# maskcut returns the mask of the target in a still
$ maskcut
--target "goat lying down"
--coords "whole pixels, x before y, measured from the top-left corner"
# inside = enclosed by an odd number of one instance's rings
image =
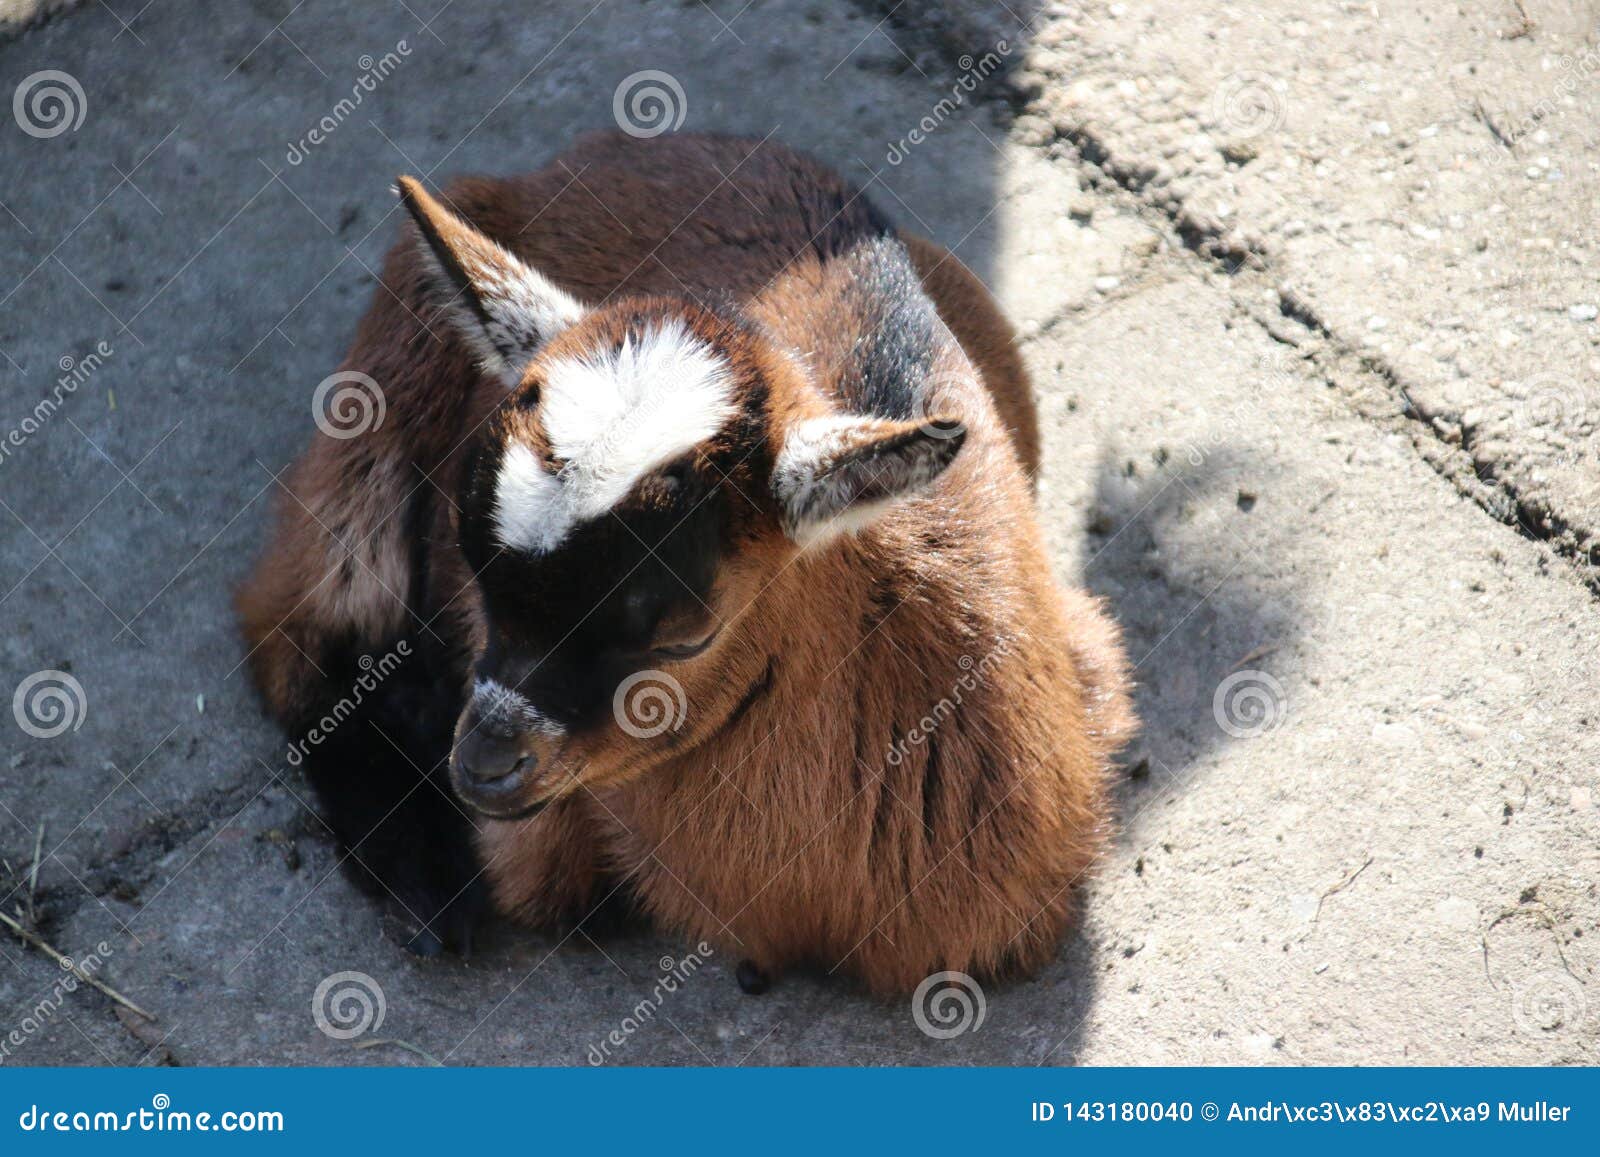
[[[777,144],[688,134],[643,141],[612,133],[587,138],[549,168],[515,179],[460,179],[437,198],[403,178],[399,194],[411,217],[341,369],[381,391],[382,409],[357,431],[324,428],[290,471],[270,543],[237,600],[257,685],[295,744],[347,859],[414,951],[465,950],[485,904],[533,925],[572,925],[618,895],[665,928],[739,958],[746,988],[795,966],[852,973],[878,994],[906,992],[933,972],[1027,973],[1051,958],[1106,828],[1108,760],[1134,729],[1119,633],[1091,598],[1055,583],[1032,509],[1037,423],[1011,329],[980,282],[944,249],[895,230],[863,194],[820,165]]]

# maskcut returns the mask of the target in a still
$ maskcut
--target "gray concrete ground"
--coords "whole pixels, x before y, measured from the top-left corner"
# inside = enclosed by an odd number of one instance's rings
[[[1476,1],[1425,16],[1336,3],[1005,5],[653,4],[604,0],[542,7],[258,4],[236,10],[91,4],[0,43],[3,90],[63,85],[67,125],[25,100],[0,127],[0,686],[8,697],[37,671],[66,672],[83,689],[62,735],[37,739],[5,715],[0,733],[0,908],[79,960],[159,1019],[150,1025],[87,989],[55,1001],[63,971],[38,951],[0,934],[0,1033],[19,1031],[5,1063],[520,1063],[585,1063],[685,949],[642,932],[562,940],[499,928],[472,962],[417,963],[392,946],[346,881],[240,671],[226,595],[258,543],[275,472],[308,437],[311,391],[339,359],[394,228],[391,177],[533,168],[583,129],[611,124],[618,84],[650,68],[682,86],[685,129],[777,133],[854,175],[897,218],[946,242],[987,279],[1023,328],[1047,437],[1040,508],[1064,577],[1105,594],[1128,629],[1146,730],[1119,790],[1121,833],[1089,895],[1085,926],[1040,978],[987,990],[982,1026],[947,1040],[922,1033],[908,1004],[878,1005],[836,983],[796,977],[762,998],[744,997],[715,957],[608,1056],[611,1063],[1600,1063],[1600,758],[1593,539],[1599,494],[1595,245],[1596,4]],[[311,1010],[319,983],[341,971],[364,972],[383,993],[384,1022],[350,1041],[319,1031]]]

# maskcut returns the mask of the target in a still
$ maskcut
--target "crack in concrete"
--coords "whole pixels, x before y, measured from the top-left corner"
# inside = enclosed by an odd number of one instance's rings
[[[137,893],[159,874],[161,862],[169,853],[221,823],[233,820],[264,791],[248,782],[208,790],[180,802],[173,809],[143,821],[124,848],[88,865],[81,878],[87,889],[76,882],[46,885],[35,896],[48,923],[58,927],[73,917],[89,900],[110,898],[142,906]]]
[[[267,792],[247,781],[206,791],[182,801],[173,810],[145,821],[123,849],[90,865],[82,881],[43,887],[34,895],[45,923],[58,928],[68,923],[86,904],[111,898],[145,908],[138,892],[160,874],[162,862],[174,849],[187,845],[219,825],[226,825]],[[169,1041],[171,1031],[152,1034],[152,1028],[126,1015],[114,1004],[106,1000],[104,1008],[83,1010],[111,1018],[118,1028],[145,1051],[139,1063],[149,1061],[158,1066],[181,1066],[182,1062],[174,1052]],[[297,823],[292,837],[315,839],[320,835],[309,825]]]
[[[1471,453],[1471,432],[1445,414],[1428,410],[1394,364],[1337,333],[1303,294],[1290,284],[1273,284],[1279,319],[1296,324],[1318,340],[1305,348],[1306,357],[1363,419],[1407,436],[1419,457],[1463,496],[1526,539],[1546,546],[1565,562],[1594,598],[1600,599],[1600,527],[1585,526],[1555,513],[1545,501],[1525,495],[1494,460],[1480,460]],[[1258,307],[1277,262],[1266,241],[1186,203],[1184,196],[1168,186],[1164,168],[1158,161],[1118,155],[1111,143],[1084,122],[1062,124],[1040,102],[1041,91],[1020,89],[1001,76],[992,88],[975,96],[974,105],[1001,108],[1011,115],[1033,114],[1051,126],[1055,141],[1068,145],[1089,185],[1100,192],[1107,186],[1128,196],[1142,216],[1155,215],[1187,250],[1218,268],[1228,278],[1227,292],[1238,310],[1283,343],[1302,347]],[[949,50],[960,49],[946,20],[918,24],[920,14],[905,14],[896,7],[892,19],[897,26]],[[1389,406],[1373,405],[1372,387],[1389,400]],[[871,0],[856,0],[870,10],[876,7]]]

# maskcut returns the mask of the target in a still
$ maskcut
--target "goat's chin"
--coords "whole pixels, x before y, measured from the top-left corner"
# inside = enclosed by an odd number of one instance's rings
[[[552,801],[548,799],[525,803],[491,804],[465,797],[459,797],[471,810],[484,818],[506,822],[529,819],[543,811]]]
[[[485,818],[508,821],[529,818],[547,806],[551,799],[550,795],[540,795],[537,784],[514,782],[503,782],[486,785],[476,784],[456,774],[451,775],[452,794],[474,813]]]
[[[485,818],[506,821],[527,819],[535,815],[576,786],[583,768],[581,764],[575,768],[571,759],[545,756],[530,774],[517,769],[499,780],[479,782],[461,773],[459,765],[452,761],[450,781],[454,795],[472,811]]]
[[[637,747],[621,753],[605,751],[584,754],[569,744],[557,754],[543,756],[532,781],[486,790],[452,775],[454,794],[475,813],[492,820],[513,821],[530,818],[554,802],[581,794],[591,795],[635,783],[699,746],[705,736],[671,746],[670,751],[644,751]]]

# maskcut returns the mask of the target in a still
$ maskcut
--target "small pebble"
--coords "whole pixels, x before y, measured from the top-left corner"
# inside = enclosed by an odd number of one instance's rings
[[[1594,321],[1600,314],[1600,308],[1593,304],[1583,303],[1572,305],[1568,311],[1569,316],[1573,321],[1583,322]]]
[[[1116,276],[1107,275],[1096,278],[1094,282],[1094,287],[1096,291],[1104,293],[1115,289],[1119,287],[1121,283],[1120,278]]]

